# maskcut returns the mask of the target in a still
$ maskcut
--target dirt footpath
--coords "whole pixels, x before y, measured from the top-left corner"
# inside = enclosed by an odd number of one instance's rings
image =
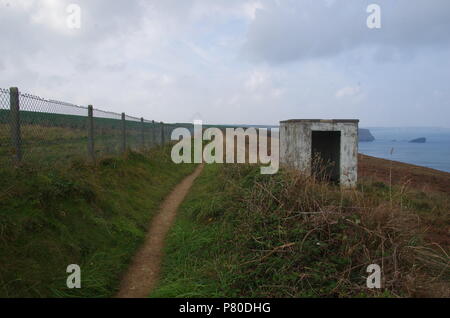
[[[179,184],[175,188],[163,202],[158,213],[153,219],[143,245],[135,256],[130,267],[122,280],[119,292],[116,297],[121,298],[141,298],[148,297],[153,288],[155,287],[159,277],[165,238],[175,218],[177,210],[180,205],[188,193],[194,181],[201,173],[204,165],[200,165],[191,175],[187,177]]]

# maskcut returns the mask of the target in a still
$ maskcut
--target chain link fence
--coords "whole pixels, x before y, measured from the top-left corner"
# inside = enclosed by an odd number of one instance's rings
[[[0,162],[6,161],[9,156],[8,152],[12,147],[11,143],[9,122],[10,114],[9,115],[10,95],[9,90],[4,89],[0,88]]]
[[[54,100],[45,99],[34,95],[21,93],[16,88],[6,89],[0,88],[0,164],[5,166],[9,164],[19,164],[23,162],[37,162],[41,164],[54,165],[65,161],[65,159],[87,158],[94,161],[106,155],[116,155],[130,150],[135,151],[142,151],[161,146],[170,141],[170,136],[173,130],[178,127],[185,127],[190,128],[192,124],[167,124],[130,116],[124,113],[120,114],[96,109],[91,106],[81,106]]]

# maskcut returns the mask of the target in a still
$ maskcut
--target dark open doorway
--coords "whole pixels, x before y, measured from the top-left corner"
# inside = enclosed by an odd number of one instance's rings
[[[339,182],[340,178],[340,159],[341,137],[341,131],[312,131],[312,166],[313,174],[319,177],[335,182]]]

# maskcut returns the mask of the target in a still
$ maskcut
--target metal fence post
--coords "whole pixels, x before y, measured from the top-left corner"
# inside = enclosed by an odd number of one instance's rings
[[[22,142],[21,134],[20,119],[20,110],[19,91],[17,87],[10,87],[10,124],[12,144],[15,152],[14,156],[14,160],[15,164],[19,165],[22,161],[22,150],[21,146]]]
[[[94,129],[93,110],[93,106],[89,104],[88,109],[88,154],[93,163],[94,161],[95,163],[95,158],[94,139]]]
[[[126,151],[126,117],[125,113],[122,113],[122,136],[121,149],[122,153],[125,153]]]
[[[145,146],[145,129],[144,118],[141,118],[141,137],[142,151],[144,151],[146,147]]]

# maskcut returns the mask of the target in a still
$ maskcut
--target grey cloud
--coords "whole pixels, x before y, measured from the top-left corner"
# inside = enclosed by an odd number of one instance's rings
[[[53,9],[50,5],[46,7],[39,1],[34,1],[28,6],[21,6],[22,1],[18,0],[17,2],[5,7],[0,10],[0,29],[9,31],[2,33],[2,40],[0,46],[0,53],[13,50],[20,54],[25,51],[27,55],[44,50],[69,50],[77,47],[82,43],[87,46],[95,44],[139,28],[144,15],[145,1],[120,1],[98,0],[93,1],[81,0],[75,2],[81,7],[81,30],[73,31],[71,36],[59,30],[52,29],[49,25],[52,17],[62,23],[61,28],[66,28],[65,22],[68,14],[64,9],[74,1],[68,0],[59,0]],[[38,23],[32,21],[32,16],[39,12],[43,12],[47,15]]]
[[[119,34],[125,34],[140,27],[142,21],[145,17],[146,7],[152,2],[146,1],[122,1],[100,0],[93,1],[87,0],[82,0],[79,4],[83,11],[85,27],[87,27],[92,39],[105,39],[102,37],[116,36]]]
[[[0,28],[3,32],[0,50],[1,87],[18,86],[21,90],[47,97],[80,104],[92,103],[99,108],[160,120],[179,122],[189,120],[194,113],[200,113],[206,121],[217,123],[275,123],[282,119],[297,117],[358,117],[367,125],[391,124],[395,125],[424,124],[448,126],[449,39],[447,18],[450,4],[447,0],[344,0],[328,1],[328,7],[318,0],[247,0],[247,5],[261,4],[266,9],[258,11],[255,19],[243,9],[244,0],[145,0],[140,1],[82,0],[59,0],[54,3],[78,3],[82,9],[82,30],[66,33],[47,25],[46,20],[38,24],[30,22],[30,16],[39,9],[38,3],[52,3],[38,0],[28,9],[16,9],[18,3],[30,0],[15,0],[10,7],[2,7],[0,1]],[[383,9],[383,30],[372,32],[365,27],[367,3],[380,2]],[[262,60],[270,63],[248,63],[239,58],[239,47],[247,39],[244,50],[252,60]],[[355,91],[361,82],[359,97],[342,94],[343,98],[336,98],[337,92]],[[221,38],[229,36],[229,44],[222,45]],[[298,60],[305,63],[278,64]],[[312,60],[316,57],[331,57],[323,60]]]
[[[434,0],[430,1],[416,0],[381,0],[377,1],[382,10],[382,28],[377,30],[371,30],[366,27],[366,20],[369,15],[366,11],[367,6],[374,1],[351,0],[330,2],[317,0],[308,0],[294,1],[288,0],[271,2],[266,4],[266,8],[258,11],[256,18],[250,26],[244,48],[244,54],[251,59],[266,61],[272,63],[282,63],[311,58],[334,56],[342,52],[363,47],[372,47],[386,52],[378,52],[379,60],[390,59],[400,54],[408,54],[418,49],[426,47],[447,47],[450,42],[450,2],[446,0]]]

